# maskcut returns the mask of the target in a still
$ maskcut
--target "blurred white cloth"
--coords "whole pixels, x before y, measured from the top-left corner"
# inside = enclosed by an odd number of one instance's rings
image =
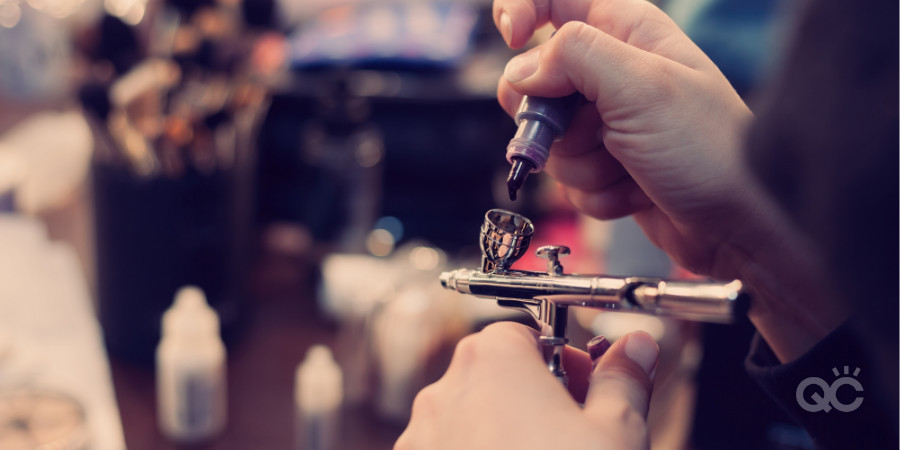
[[[50,242],[41,223],[31,219],[8,214],[0,214],[0,391],[22,388],[46,389],[65,393],[80,402],[84,409],[90,434],[91,450],[124,450],[125,444],[120,418],[99,324],[94,315],[87,285],[76,255],[67,245]]]

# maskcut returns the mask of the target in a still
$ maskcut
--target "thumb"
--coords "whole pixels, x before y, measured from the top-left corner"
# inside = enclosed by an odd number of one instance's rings
[[[548,41],[524,53],[517,55],[508,62],[504,72],[504,81],[518,92],[545,97],[558,97],[579,91],[590,101],[601,105],[620,95],[622,90],[644,85],[654,85],[641,78],[661,73],[656,68],[671,61],[621,41],[610,35],[584,22],[566,22]]]
[[[618,421],[628,420],[623,425],[633,426],[635,422],[631,419],[639,418],[638,424],[645,424],[652,386],[658,361],[659,347],[650,335],[642,331],[638,331],[629,334],[609,348],[599,361],[592,374],[590,385],[584,404],[584,412],[593,420],[603,423],[609,424],[611,420]]]

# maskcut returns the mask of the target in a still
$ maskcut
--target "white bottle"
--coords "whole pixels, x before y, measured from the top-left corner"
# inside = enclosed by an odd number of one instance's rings
[[[158,421],[161,432],[167,437],[179,443],[194,443],[209,439],[220,433],[225,425],[227,407],[226,403],[225,348],[219,333],[219,321],[217,313],[207,304],[204,291],[192,285],[180,289],[176,295],[174,303],[162,316],[162,338],[156,353],[157,395]]]
[[[303,362],[298,365],[295,374],[295,449],[300,450],[333,450],[339,448],[340,411],[343,399],[343,378],[341,369],[335,361],[329,348],[322,345],[315,345],[309,349]]]

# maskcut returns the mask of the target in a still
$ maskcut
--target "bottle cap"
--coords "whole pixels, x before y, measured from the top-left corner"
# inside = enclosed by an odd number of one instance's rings
[[[163,314],[163,336],[168,337],[189,339],[211,337],[218,338],[219,330],[219,318],[215,311],[208,305],[204,292],[196,286],[184,286],[176,294],[174,304]]]

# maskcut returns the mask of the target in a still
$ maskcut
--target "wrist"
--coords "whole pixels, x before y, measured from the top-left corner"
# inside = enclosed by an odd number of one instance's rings
[[[833,294],[816,250],[770,198],[762,193],[760,187],[754,186],[751,190],[759,194],[750,210],[752,217],[724,246],[733,274],[747,286],[752,298],[748,317],[783,364],[799,358],[849,317],[849,310]]]

